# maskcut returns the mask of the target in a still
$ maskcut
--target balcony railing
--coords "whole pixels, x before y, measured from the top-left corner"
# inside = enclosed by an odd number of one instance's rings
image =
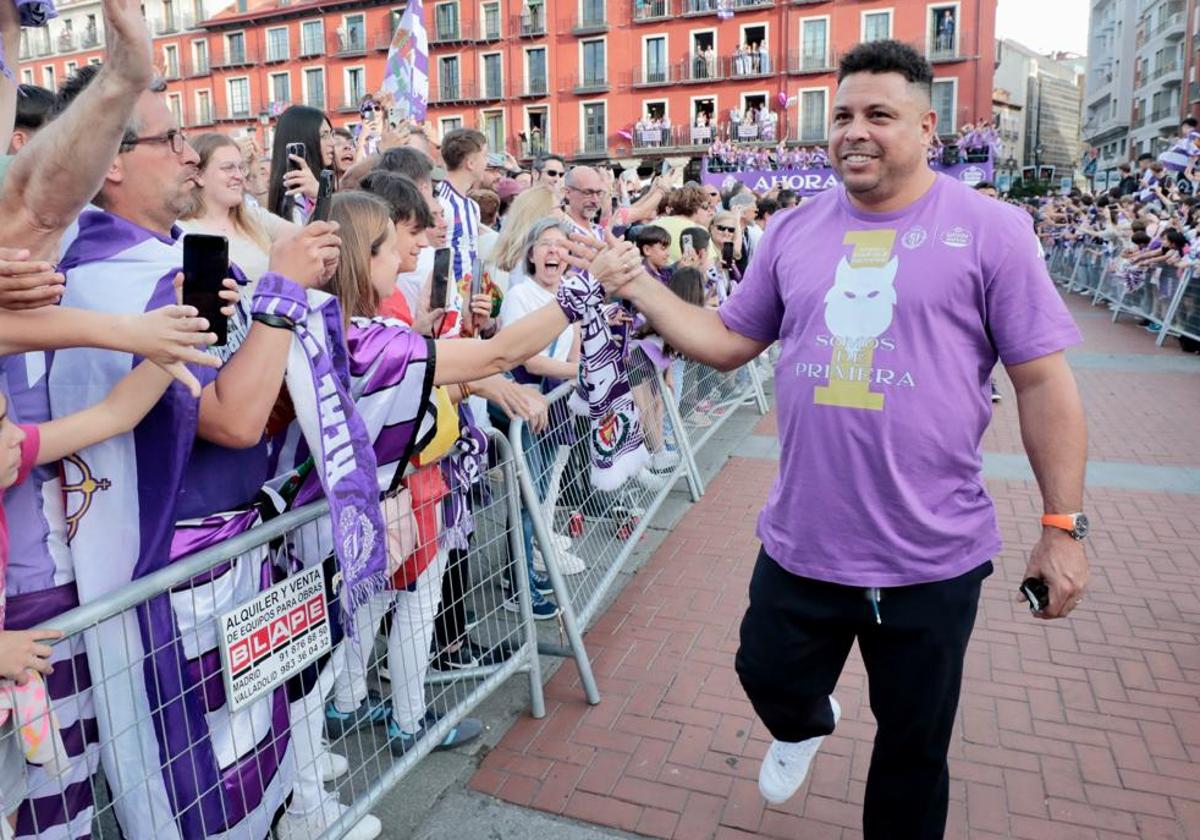
[[[1184,36],[1184,15],[1181,11],[1166,16],[1161,19],[1158,25],[1154,30],[1155,34],[1170,32],[1172,36],[1177,36],[1181,38]]]
[[[603,137],[594,135],[587,135],[584,139],[577,151],[576,157],[583,158],[588,158],[607,157],[608,153],[607,137]]]
[[[84,49],[94,48],[100,46],[100,40],[98,31],[94,30],[85,30],[82,36],[81,46]]]
[[[829,49],[822,51],[808,51],[800,50],[788,52],[788,73],[795,75],[830,72],[836,68],[838,61],[836,52]]]
[[[685,17],[717,14],[722,8],[722,0],[680,0],[679,14]],[[758,8],[769,8],[775,6],[775,0],[734,0],[733,5],[736,10],[752,10]]]
[[[173,13],[163,18],[157,18],[152,21],[152,27],[155,34],[159,36],[168,35],[195,28],[195,17],[189,13]]]
[[[257,118],[259,108],[256,102],[250,100],[242,102],[228,102],[220,113],[220,119],[224,121],[241,121]]]
[[[432,104],[451,104],[477,102],[479,98],[478,88],[475,82],[459,81],[450,83],[441,82],[436,85],[431,85],[429,101]]]
[[[466,32],[466,28],[460,20],[437,22],[429,34],[429,44],[443,44],[464,43],[473,40]]]
[[[511,138],[510,143],[512,154],[520,159],[528,160],[535,159],[550,152],[550,145],[543,136],[536,136],[525,141],[518,138]]]
[[[678,65],[655,65],[651,67],[645,66],[634,69],[631,80],[631,85],[635,88],[663,86],[674,84],[678,79]]]
[[[252,46],[234,47],[222,46],[211,59],[211,68],[231,68],[251,66],[260,62],[260,56],[258,50]]]
[[[514,27],[521,37],[538,37],[546,35],[546,8],[541,5],[531,6],[515,18]]]
[[[1188,84],[1188,95],[1190,104],[1200,101],[1200,82],[1193,81]]]
[[[365,30],[356,28],[347,30],[341,33],[334,33],[327,37],[327,53],[340,57],[356,56],[366,54],[368,40]]]
[[[1173,107],[1171,108],[1160,108],[1153,111],[1150,116],[1150,124],[1161,122],[1169,118],[1179,117],[1179,107]]]
[[[185,127],[191,128],[209,126],[213,125],[214,121],[211,107],[199,108],[193,106],[186,110],[184,122]]]
[[[188,78],[194,78],[209,75],[211,72],[206,54],[197,61],[187,57],[183,61],[183,73]]]
[[[610,89],[609,80],[606,73],[592,74],[585,74],[574,77],[572,84],[574,92],[578,95],[605,92]]]
[[[548,81],[546,77],[542,75],[536,75],[530,77],[526,82],[518,84],[514,84],[514,96],[521,98],[534,98],[548,96]]]
[[[313,35],[302,35],[299,56],[304,57],[315,56],[323,54],[324,50],[323,38]]]
[[[53,47],[47,32],[47,34],[44,38],[40,40],[36,46],[36,52],[39,57],[50,56],[53,52]]]
[[[265,63],[278,63],[290,60],[290,44],[286,41],[281,44],[274,44],[268,40],[265,52]]]
[[[1173,61],[1155,68],[1153,75],[1153,79],[1158,79],[1169,74],[1176,74],[1180,73],[1180,65]]]
[[[693,84],[724,80],[748,78],[759,78],[773,75],[778,71],[769,52],[765,57],[759,53],[747,53],[740,56],[710,56],[694,55],[688,59],[675,65],[672,69],[672,81],[683,84]]]
[[[498,78],[487,78],[486,74],[483,82],[478,85],[479,95],[480,101],[493,101],[505,99],[504,87],[502,79]]]
[[[577,15],[573,23],[572,31],[574,35],[583,35],[607,32],[609,28],[605,9],[602,5],[600,8],[585,9],[581,14]]]
[[[57,38],[57,50],[61,53],[69,53],[78,50],[76,35],[71,32],[61,32]]]
[[[968,58],[961,45],[971,42],[970,34],[957,30],[952,36],[930,34],[927,38],[926,49],[926,57],[932,63],[941,63],[961,61]]]
[[[634,23],[640,23],[664,20],[673,16],[673,0],[632,0],[633,7],[632,18]]]

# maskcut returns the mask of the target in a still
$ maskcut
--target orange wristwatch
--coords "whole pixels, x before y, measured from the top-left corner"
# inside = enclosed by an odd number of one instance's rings
[[[1041,525],[1057,528],[1065,531],[1076,540],[1082,540],[1087,536],[1089,528],[1089,521],[1085,513],[1075,513],[1071,514],[1046,514],[1042,516]]]

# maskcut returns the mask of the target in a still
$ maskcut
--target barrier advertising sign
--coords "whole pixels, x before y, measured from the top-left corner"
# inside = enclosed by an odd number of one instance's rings
[[[258,698],[300,671],[331,648],[331,636],[322,568],[318,566],[297,574],[218,617],[219,644],[229,708],[235,711]]]
[[[701,177],[702,183],[725,189],[737,180],[756,192],[766,192],[775,187],[791,189],[802,195],[812,195],[834,186],[839,182],[832,168],[814,169],[750,170],[727,172],[704,171]],[[967,184],[972,187],[982,181],[990,181],[993,174],[993,165],[991,161],[976,163],[966,163],[950,165],[938,165],[933,168]]]

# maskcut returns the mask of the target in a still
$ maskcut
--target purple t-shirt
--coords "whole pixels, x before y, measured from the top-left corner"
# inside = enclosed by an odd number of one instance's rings
[[[1007,365],[1029,361],[1082,341],[1079,332],[1050,280],[1027,215],[940,174],[930,191],[902,211],[874,215],[853,208],[839,185],[774,218],[743,281],[718,312],[728,328],[758,341],[781,341],[776,383],[782,456],[780,472],[757,526],[766,551],[791,573],[825,581],[865,587],[896,586],[954,578],[994,556],[1002,546],[992,504],[981,479],[981,439],[991,416],[989,378],[998,358]]]

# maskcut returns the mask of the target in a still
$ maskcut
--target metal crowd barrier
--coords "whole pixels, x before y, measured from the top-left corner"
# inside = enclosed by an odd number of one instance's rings
[[[741,404],[754,404],[763,415],[769,408],[763,386],[763,367],[771,368],[766,356],[727,374],[690,361],[678,360],[660,372],[641,351],[635,349],[629,360],[630,379],[652,457],[651,464],[615,492],[597,491],[589,478],[589,418],[572,414],[567,404],[574,385],[568,382],[549,394],[551,424],[537,435],[518,419],[508,431],[517,462],[525,514],[529,519],[535,545],[535,571],[546,570],[558,605],[567,646],[541,644],[541,653],[574,658],[588,703],[598,704],[600,697],[582,634],[599,612],[613,584],[655,514],[680,479],[686,480],[692,500],[698,500],[705,488],[695,457]]]
[[[1068,291],[1091,296],[1093,305],[1107,304],[1112,311],[1112,322],[1116,322],[1122,314],[1130,314],[1157,326],[1156,345],[1161,347],[1169,336],[1184,337],[1200,342],[1200,282],[1193,267],[1181,269],[1171,266],[1152,266],[1138,283],[1127,283],[1125,279],[1126,263],[1119,257],[1111,257],[1099,249],[1078,245],[1057,245],[1047,255],[1047,264],[1053,279]]]
[[[518,671],[529,675],[532,716],[545,716],[541,675],[527,578],[514,457],[506,437],[492,433],[493,459],[473,503],[476,531],[464,563],[437,549],[423,574],[404,565],[399,590],[380,594],[356,612],[357,638],[338,637],[340,578],[332,558],[327,502],[323,500],[278,515],[55,618],[49,625],[64,632],[60,646],[82,636],[89,654],[63,663],[79,690],[92,687],[102,768],[72,787],[27,765],[28,803],[38,803],[17,827],[20,836],[122,838],[221,836],[262,838],[273,821],[290,820],[288,838],[341,837],[477,706]],[[392,738],[382,721],[358,727],[326,712],[339,701],[346,712],[366,697],[368,708],[391,698],[390,716],[421,736]],[[411,520],[401,495],[382,500],[389,544]],[[280,683],[290,657],[303,650],[313,656],[327,632],[332,645],[317,661]],[[49,825],[56,804],[77,811],[81,795],[95,804],[72,828]],[[451,664],[448,653],[465,632],[488,655]],[[171,631],[147,630],[146,621],[165,616]],[[59,716],[76,697],[56,700],[51,709]],[[255,625],[257,610],[266,629],[239,637]],[[319,817],[297,819],[315,803]],[[166,796],[148,793],[161,785]]]

